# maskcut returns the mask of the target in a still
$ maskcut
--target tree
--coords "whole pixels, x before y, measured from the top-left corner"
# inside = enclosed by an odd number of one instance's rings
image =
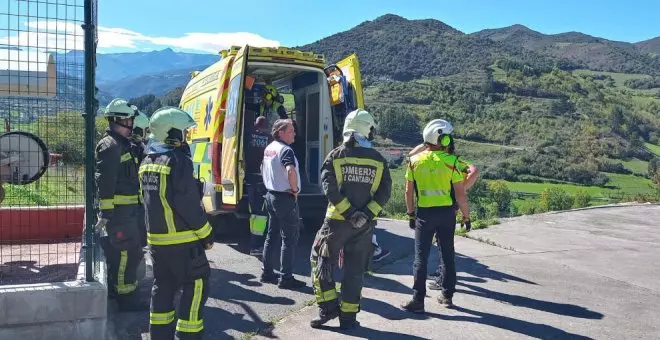
[[[511,202],[512,198],[511,193],[506,182],[500,180],[496,180],[498,181],[493,181],[488,184],[489,197],[492,202],[496,203],[498,215],[501,216],[505,216],[509,214],[511,209]]]
[[[552,187],[544,190],[541,194],[540,204],[542,209],[545,211],[554,211],[565,210],[570,209],[573,205],[574,199],[564,190],[560,188],[556,187]]]
[[[648,172],[649,176],[656,184],[660,184],[660,159],[659,157],[655,157],[649,162],[648,167]]]
[[[401,106],[391,106],[382,108],[381,109],[372,111],[375,115],[379,126],[379,134],[394,141],[412,144],[420,140],[420,133],[419,120],[414,113],[409,112],[408,110]]]
[[[575,194],[573,207],[576,208],[581,208],[589,206],[589,203],[591,199],[591,197],[586,190],[580,189]]]

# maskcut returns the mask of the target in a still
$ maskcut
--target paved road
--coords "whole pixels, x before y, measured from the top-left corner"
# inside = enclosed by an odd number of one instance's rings
[[[368,278],[359,319],[364,327],[344,334],[337,329],[338,322],[334,321],[325,330],[312,330],[307,324],[316,312],[315,307],[308,307],[276,324],[273,331],[260,338],[294,339],[302,331],[309,339],[336,339],[341,334],[346,338],[385,339],[513,339],[524,338],[563,339],[567,338],[622,339],[658,339],[660,332],[660,246],[660,206],[628,206],[532,216],[513,219],[487,229],[473,232],[469,235],[482,241],[457,238],[458,291],[454,299],[457,308],[447,309],[435,303],[436,292],[430,291],[426,300],[427,315],[413,316],[396,307],[410,297],[412,258],[406,258],[380,269],[375,276]]]
[[[297,274],[308,283],[308,288],[298,293],[259,283],[260,261],[246,254],[248,238],[244,236],[221,241],[209,254],[213,262],[212,289],[205,314],[207,339],[246,338],[258,331],[261,338],[299,339],[301,334],[318,339],[335,339],[339,337],[377,339],[383,338],[420,339],[454,338],[479,339],[524,338],[656,338],[660,331],[660,250],[660,234],[655,230],[660,224],[660,206],[630,206],[539,215],[512,219],[487,229],[471,232],[470,236],[480,240],[457,238],[458,291],[454,300],[456,309],[445,309],[435,303],[436,291],[429,291],[426,303],[427,315],[413,316],[400,310],[397,306],[410,297],[413,236],[404,222],[380,221],[378,233],[379,241],[392,249],[393,255],[375,267],[376,274],[367,277],[362,311],[358,317],[363,326],[360,330],[342,334],[333,320],[325,330],[313,330],[307,325],[317,309],[308,305],[313,299],[309,282],[309,250],[313,234],[304,234],[298,253]],[[147,339],[148,319],[146,313],[113,314],[111,325],[115,327],[119,339]],[[148,299],[149,282],[142,284],[143,298]]]

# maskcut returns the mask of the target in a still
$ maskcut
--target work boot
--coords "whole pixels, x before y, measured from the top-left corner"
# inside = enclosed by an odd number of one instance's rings
[[[440,304],[448,308],[453,306],[453,303],[451,295],[450,298],[443,293],[439,295],[437,299]]]
[[[342,312],[339,318],[340,324],[340,329],[343,330],[348,330],[356,328],[360,326],[360,324],[356,319],[356,314],[358,313],[348,313]]]
[[[268,272],[264,272],[262,273],[260,278],[260,282],[265,283],[277,284],[279,278],[277,274],[276,274],[272,271]]]
[[[318,328],[333,319],[338,317],[340,314],[339,307],[337,301],[338,300],[334,300],[330,302],[322,302],[319,306],[319,316],[316,318],[310,321],[310,326],[313,328]]]
[[[423,313],[425,312],[424,305],[424,301],[422,300],[417,300],[413,298],[413,299],[406,303],[401,305],[401,308],[407,311],[414,313]]]
[[[297,289],[302,288],[306,286],[306,282],[298,280],[292,276],[290,277],[282,277],[279,281],[278,287],[282,289]]]
[[[429,290],[442,290],[443,288],[442,286],[435,281],[431,281],[433,282],[429,282],[427,286]]]

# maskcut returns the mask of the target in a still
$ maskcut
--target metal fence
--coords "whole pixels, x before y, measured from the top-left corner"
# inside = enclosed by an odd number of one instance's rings
[[[2,135],[11,131],[29,132],[43,140],[50,154],[49,165],[44,175],[37,181],[24,185],[4,184],[5,196],[0,206],[0,284],[34,283],[72,280],[77,278],[81,249],[85,243],[90,250],[96,250],[93,242],[85,242],[82,236],[85,229],[85,206],[90,203],[86,182],[90,179],[85,165],[89,164],[90,154],[88,136],[85,112],[93,112],[93,61],[95,47],[86,48],[86,30],[92,35],[87,43],[95,41],[95,4],[88,0],[0,0],[0,120],[3,124]],[[93,275],[87,275],[86,279],[91,280]]]

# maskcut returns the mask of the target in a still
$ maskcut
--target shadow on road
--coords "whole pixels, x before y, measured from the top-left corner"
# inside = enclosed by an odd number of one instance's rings
[[[459,282],[458,284],[470,289],[471,290],[458,289],[457,292],[460,293],[488,298],[507,303],[516,306],[528,308],[555,314],[579,318],[592,319],[601,319],[605,316],[602,314],[577,305],[558,303],[530,298],[522,296],[503,293],[490,290],[474,285]]]

